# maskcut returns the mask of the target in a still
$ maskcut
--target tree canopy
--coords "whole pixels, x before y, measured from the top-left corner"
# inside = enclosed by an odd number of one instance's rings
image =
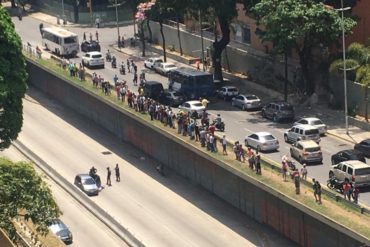
[[[47,233],[47,227],[51,222],[51,220],[57,218],[61,213],[54,199],[48,186],[35,171],[30,164],[23,162],[14,163],[1,157],[0,160],[0,228],[5,229],[11,238],[14,238],[15,230],[12,221],[16,216],[23,216],[27,220],[31,220],[36,226],[36,230],[41,233]]]
[[[260,0],[257,4],[253,6],[251,10],[258,23],[264,27],[264,31],[260,33],[262,40],[272,42],[276,50],[285,51],[291,48],[295,48],[299,56],[303,77],[306,87],[306,91],[310,94],[314,92],[315,88],[315,82],[312,77],[314,65],[312,53],[313,48],[321,47],[324,48],[332,46],[342,35],[342,23],[341,18],[338,12],[325,6],[322,1],[314,0]],[[355,25],[355,21],[350,18],[344,18],[344,28],[346,33],[350,32]]]
[[[19,37],[15,31],[14,26],[9,15],[5,10],[6,9],[0,7],[0,69],[0,150],[9,147],[11,141],[16,139],[21,129],[23,121],[22,110],[22,99],[24,96],[26,89],[26,83],[27,75],[25,66],[25,60],[22,53],[22,44]]]

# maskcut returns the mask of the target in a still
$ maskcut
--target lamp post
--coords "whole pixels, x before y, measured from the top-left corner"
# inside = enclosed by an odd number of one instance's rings
[[[116,16],[116,20],[117,34],[118,35],[117,40],[119,40],[120,34],[119,26],[118,13],[118,7],[125,3],[126,2],[119,3],[118,5],[117,0],[115,0],[115,4],[107,7],[110,7],[108,8],[115,7]]]
[[[349,134],[348,127],[348,108],[347,89],[347,76],[346,59],[346,55],[345,38],[344,19],[344,11],[352,9],[349,7],[344,8],[343,5],[343,0],[341,0],[341,9],[336,9],[336,10],[341,12],[341,16],[342,36],[343,64],[343,71],[344,91],[344,98],[345,124],[346,132],[347,136]]]
[[[64,26],[66,24],[65,17],[64,2],[64,0],[62,0],[62,19]]]
[[[201,55],[203,71],[205,71],[204,60],[205,60],[204,55],[204,47],[203,36],[202,21],[201,10],[199,10],[199,19],[200,29],[201,45],[201,50],[202,54]]]

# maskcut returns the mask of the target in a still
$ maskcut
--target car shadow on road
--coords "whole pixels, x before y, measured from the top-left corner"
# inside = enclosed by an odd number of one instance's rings
[[[107,155],[106,152],[111,152],[130,163],[130,164],[175,193],[206,213],[232,230],[250,241],[256,246],[260,245],[262,239],[270,238],[274,239],[273,235],[278,236],[280,235],[266,226],[261,225],[252,219],[218,198],[198,185],[191,183],[186,179],[178,175],[172,170],[166,167],[164,169],[164,177],[158,170],[159,163],[151,157],[149,157],[132,145],[119,139],[111,133],[77,113],[72,109],[66,106],[63,106],[55,100],[47,96],[31,86],[26,93],[41,105],[56,115],[106,148],[106,150],[97,150],[103,155]],[[283,246],[297,246],[288,240],[285,240]],[[101,164],[98,170],[103,170],[106,165]],[[256,232],[261,235],[261,239],[256,238],[255,237]],[[121,179],[124,179],[124,170],[121,171]],[[85,167],[87,171],[91,167]],[[267,238],[264,233],[268,234]],[[109,194],[109,191],[104,192]]]

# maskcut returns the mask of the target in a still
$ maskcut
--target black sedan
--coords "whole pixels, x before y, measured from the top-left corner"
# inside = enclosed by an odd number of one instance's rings
[[[350,149],[348,150],[343,150],[333,155],[332,155],[331,159],[332,165],[335,165],[343,161],[354,160],[358,160],[363,162],[366,163],[365,156],[359,151]]]
[[[81,51],[84,52],[98,51],[99,53],[101,50],[101,48],[99,42],[95,41],[83,41],[81,44]]]
[[[355,144],[354,149],[359,151],[364,154],[365,157],[370,157],[370,139],[366,139],[364,140],[359,143]]]

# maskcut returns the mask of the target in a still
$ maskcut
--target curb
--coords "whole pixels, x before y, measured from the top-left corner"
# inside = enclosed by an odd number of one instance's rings
[[[124,227],[115,219],[105,211],[102,209],[86,195],[82,191],[78,190],[75,186],[70,183],[55,170],[44,161],[40,157],[34,153],[22,143],[16,139],[12,144],[16,149],[29,159],[39,168],[51,179],[57,184],[93,215],[104,224],[115,234],[122,240],[131,247],[145,247],[144,243],[134,236],[128,229]]]
[[[356,144],[356,142],[352,140],[345,138],[339,135],[333,133],[329,131],[327,131],[327,135],[329,135],[335,138],[337,138],[343,141],[349,142],[353,144]]]

